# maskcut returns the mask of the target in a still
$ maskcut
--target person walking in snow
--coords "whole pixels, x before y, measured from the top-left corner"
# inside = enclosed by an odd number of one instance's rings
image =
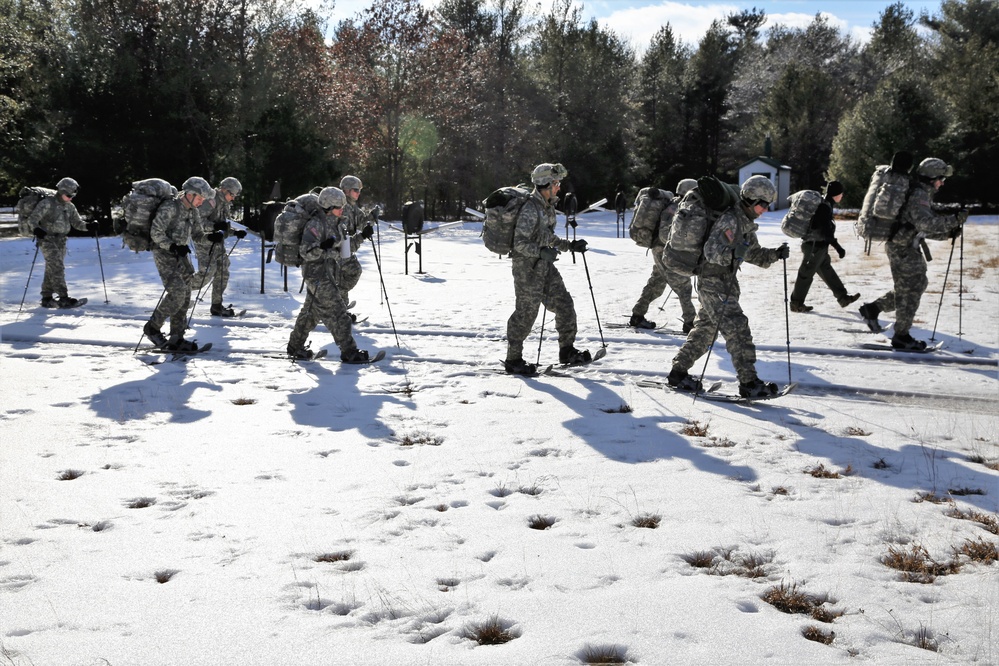
[[[692,329],[696,313],[692,300],[692,282],[691,277],[677,273],[671,269],[664,259],[663,252],[679,203],[687,193],[697,185],[696,180],[688,178],[678,182],[674,203],[664,209],[661,216],[659,236],[654,240],[652,251],[654,263],[653,270],[638,300],[633,308],[630,325],[637,328],[650,329],[656,328],[656,323],[647,319],[646,315],[652,302],[663,294],[668,285],[680,302],[684,335]]]
[[[880,332],[882,328],[877,318],[880,313],[897,311],[891,344],[894,349],[920,351],[926,348],[926,342],[912,338],[910,330],[922,296],[927,286],[927,264],[922,252],[921,241],[925,238],[936,240],[953,239],[961,234],[963,225],[967,218],[967,210],[953,214],[941,214],[932,210],[933,196],[953,173],[953,167],[940,159],[931,157],[923,160],[919,165],[906,202],[885,244],[893,281],[893,289],[874,301],[864,304],[859,312],[873,332]]]
[[[511,253],[516,307],[507,324],[508,349],[505,364],[507,373],[533,375],[538,369],[523,359],[523,346],[536,320],[539,308],[542,304],[554,313],[559,345],[559,361],[564,364],[577,364],[589,362],[592,358],[589,351],[580,351],[574,347],[577,330],[574,303],[555,264],[560,251],[586,252],[587,242],[582,239],[570,241],[559,238],[554,232],[556,221],[555,205],[561,182],[569,173],[562,164],[542,163],[532,171],[533,193],[518,212]]]
[[[351,332],[351,321],[339,287],[339,256],[350,254],[350,239],[342,223],[341,217],[346,203],[346,196],[341,189],[334,187],[323,188],[315,200],[315,207],[305,204],[306,209],[315,210],[304,226],[299,254],[303,258],[302,271],[307,289],[305,302],[298,315],[287,346],[287,353],[291,358],[308,360],[314,357],[314,353],[306,347],[308,337],[320,321],[326,326],[340,350],[341,361],[347,363],[366,363],[370,359],[367,350],[359,350]]]
[[[246,237],[246,231],[242,229],[232,230],[230,223],[232,201],[241,193],[242,187],[240,181],[234,177],[225,177],[214,191],[214,197],[205,199],[199,207],[202,228],[205,235],[195,245],[199,269],[190,282],[192,290],[200,290],[207,284],[212,284],[210,315],[221,317],[231,317],[235,314],[232,307],[223,305],[223,296],[229,280],[230,272],[230,261],[222,241],[215,243],[208,241],[208,235],[214,232],[221,232],[223,240],[231,234],[240,239]]]
[[[711,228],[703,248],[704,262],[701,267],[697,284],[700,307],[696,321],[685,342],[673,360],[672,368],[667,378],[669,385],[681,390],[698,392],[702,390],[701,382],[688,374],[697,359],[706,353],[719,333],[723,336],[740,384],[739,392],[742,397],[763,397],[776,394],[777,384],[760,381],[755,368],[756,355],[748,320],[739,303],[740,290],[737,273],[743,261],[766,268],[778,260],[787,258],[790,253],[786,244],[776,248],[760,247],[756,234],[758,227],[755,221],[777,198],[776,188],[767,177],[758,175],[748,178],[740,189],[741,201],[723,213]]]
[[[832,265],[829,255],[829,247],[834,248],[842,260],[846,255],[846,250],[841,246],[836,238],[836,227],[833,215],[833,204],[838,204],[844,196],[844,188],[839,181],[834,180],[827,183],[824,198],[814,213],[808,230],[802,240],[801,248],[803,257],[790,298],[790,312],[809,313],[813,308],[804,303],[816,273],[833,293],[840,307],[846,308],[860,298],[860,293],[849,294]]]
[[[346,203],[340,220],[343,225],[349,238],[350,248],[349,256],[339,256],[338,260],[340,271],[338,278],[341,297],[345,304],[350,304],[349,293],[358,283],[362,273],[361,265],[356,255],[357,251],[364,242],[372,238],[374,230],[367,216],[358,205],[358,200],[363,186],[361,180],[357,176],[348,175],[341,178],[340,187],[346,197]],[[356,315],[350,313],[351,320],[356,322]]]
[[[48,308],[71,308],[80,304],[80,300],[68,296],[64,262],[67,250],[67,236],[72,228],[94,234],[98,226],[97,222],[84,223],[72,201],[79,189],[79,184],[74,179],[66,177],[57,182],[55,196],[45,196],[38,203],[28,218],[27,224],[33,231],[38,248],[44,259],[45,267],[41,290],[41,306]],[[58,294],[58,300],[52,296]]]
[[[150,231],[153,259],[164,286],[164,294],[142,331],[156,347],[169,351],[194,351],[198,348],[195,342],[183,339],[187,323],[187,312],[191,299],[190,283],[194,270],[190,257],[190,241],[200,242],[206,237],[198,209],[205,200],[214,196],[214,191],[205,179],[195,176],[186,180],[177,195],[161,204],[152,220]],[[220,230],[207,234],[207,242],[220,243],[223,235]],[[169,340],[161,331],[161,326],[170,319],[170,333]]]

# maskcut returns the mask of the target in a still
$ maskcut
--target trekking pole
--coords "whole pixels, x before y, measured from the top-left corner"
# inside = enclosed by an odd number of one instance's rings
[[[208,276],[208,271],[211,271],[213,254],[218,243],[214,241],[210,247],[206,264],[206,272],[198,291],[196,298],[192,306],[185,328],[185,330],[190,329],[190,327],[194,312],[197,305],[201,298]],[[213,281],[217,277],[213,275]],[[178,270],[179,268],[179,261],[178,263]]]
[[[586,253],[582,252],[581,254],[592,300],[601,341],[602,348],[606,349],[607,345],[604,340],[594,293],[586,258]]]
[[[98,255],[103,287],[105,295],[105,304],[109,303],[103,267],[101,250],[96,227],[94,233],[95,243],[96,241]]]
[[[783,266],[784,292],[786,340],[788,368],[788,384],[792,384],[791,373],[790,338],[789,325],[789,302],[788,291],[787,268],[787,258],[782,258]]]
[[[963,229],[962,229],[960,245],[959,262],[959,286],[958,290],[959,300],[959,320],[958,333],[959,339],[963,334],[963,252],[964,240]]]
[[[17,320],[25,302],[27,290],[33,273],[33,269],[36,262],[39,251],[38,240],[35,244],[36,248],[29,272],[29,273],[22,298],[15,321]]]
[[[386,287],[384,281],[380,259],[373,239],[371,239],[372,245],[380,280],[381,289],[384,294],[385,302],[390,317],[390,321],[396,341],[397,347],[401,347],[399,340],[390,305]]]
[[[537,364],[540,365],[540,360],[546,317],[547,311],[547,307],[543,305],[543,315],[540,332],[539,339],[538,351],[537,356]],[[547,288],[547,282],[546,285]]]
[[[956,238],[953,238],[950,250],[949,257],[941,290],[941,295],[938,303],[938,307],[930,340],[935,341],[935,334],[941,310],[952,260],[956,243]]]
[[[158,309],[164,298],[167,292],[167,285],[176,276],[180,269],[181,263],[180,264],[181,257],[177,257],[177,264],[173,273],[167,281],[165,281],[164,288],[153,311],[154,313]],[[145,336],[144,328],[133,351],[133,354],[137,353],[142,340]]]
[[[663,312],[665,306],[674,292],[672,288],[670,288],[669,292],[661,305],[659,309],[659,312]]]

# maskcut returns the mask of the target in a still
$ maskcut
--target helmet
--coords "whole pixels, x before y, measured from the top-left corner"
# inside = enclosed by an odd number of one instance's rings
[[[72,197],[76,195],[80,186],[74,179],[67,177],[63,178],[57,183],[56,188],[59,193],[64,193]]]
[[[322,189],[318,196],[318,203],[321,208],[325,210],[338,207],[342,208],[346,202],[346,197],[343,191],[336,187],[327,187]]]
[[[340,189],[344,190],[344,191],[352,189],[362,189],[362,182],[357,176],[347,175],[342,178],[340,185]]]
[[[676,196],[681,198],[688,192],[697,186],[697,180],[690,178],[686,178],[678,182],[676,189]]]
[[[545,187],[556,181],[560,181],[568,176],[568,172],[566,168],[559,163],[554,164],[548,163],[544,163],[535,167],[531,177],[534,184],[540,186]]]
[[[747,179],[743,184],[740,191],[740,195],[743,200],[749,202],[761,200],[771,204],[776,200],[777,196],[776,188],[773,183],[768,177],[761,175],[755,175]]]
[[[184,191],[199,195],[208,200],[214,199],[214,190],[205,179],[195,176],[187,179],[180,188]]]
[[[227,191],[234,197],[238,197],[242,190],[242,186],[239,180],[234,177],[226,177],[220,182],[219,188]]]
[[[917,169],[917,174],[929,179],[934,179],[948,177],[953,174],[953,167],[946,164],[942,159],[930,157],[923,160],[919,165]]]

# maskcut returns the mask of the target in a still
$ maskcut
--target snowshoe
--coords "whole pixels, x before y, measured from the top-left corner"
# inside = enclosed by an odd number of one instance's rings
[[[632,327],[640,329],[647,329],[651,330],[656,328],[656,323],[648,320],[642,315],[633,314],[630,319],[629,323]]]
[[[845,308],[852,304],[860,298],[860,293],[849,295],[837,299],[838,303],[840,307]]]
[[[289,357],[294,360],[312,360],[315,355],[310,349],[304,348],[296,348],[290,345],[289,344],[286,351]]]
[[[166,344],[161,346],[162,351],[185,353],[198,351],[199,348],[196,342],[186,340],[182,337],[172,337]]]
[[[356,323],[357,321],[357,317],[356,313],[348,312],[348,316],[350,317],[351,323]]]
[[[366,350],[355,349],[353,350],[341,352],[341,361],[350,364],[365,364],[369,362],[369,356]]]
[[[560,348],[559,355],[559,360],[562,365],[576,365],[588,363],[593,360],[589,350],[582,351],[577,349],[571,345]]]
[[[674,366],[667,377],[667,384],[677,390],[691,392],[702,392],[703,388],[701,382],[689,375],[687,371]]]
[[[528,363],[521,358],[509,360],[503,361],[507,373],[512,374],[528,376],[532,376],[538,374],[537,368],[537,364]]]
[[[814,307],[806,305],[803,303],[790,302],[790,311],[796,313],[806,313],[812,311]]]
[[[864,319],[865,323],[872,332],[876,333],[880,332],[884,329],[880,324],[877,318],[880,313],[880,309],[873,303],[862,305],[859,310],[860,316]]]
[[[224,306],[220,303],[212,303],[210,310],[211,316],[227,317],[231,317],[235,316],[235,310],[230,306]]]
[[[58,308],[63,309],[69,309],[81,306],[86,304],[88,299],[85,298],[79,299],[72,298],[67,296],[59,299],[57,303]]]
[[[47,308],[55,308],[59,307],[59,303],[56,299],[51,296],[44,296],[41,301],[41,306]]]
[[[764,382],[758,379],[745,383],[740,383],[739,388],[739,395],[743,398],[751,399],[754,398],[763,398],[775,396],[779,390],[776,384],[772,382]]]
[[[153,345],[155,348],[163,348],[168,342],[168,340],[159,329],[154,327],[151,322],[147,322],[143,328],[143,332]]]
[[[891,348],[906,351],[925,351],[927,347],[926,341],[914,339],[911,335],[896,333],[891,340]]]

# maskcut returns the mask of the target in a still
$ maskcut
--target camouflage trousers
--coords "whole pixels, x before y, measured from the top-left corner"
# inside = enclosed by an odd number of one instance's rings
[[[306,279],[307,292],[304,304],[298,315],[288,343],[289,348],[295,350],[304,349],[310,333],[322,322],[329,330],[342,353],[356,350],[357,346],[351,332],[351,321],[336,284],[330,278],[314,279]]]
[[[790,296],[791,303],[804,304],[815,275],[818,275],[829,288],[837,300],[845,299],[848,295],[846,289],[832,265],[829,255],[829,244],[824,242],[802,242],[801,247],[803,255],[802,262],[799,267],[793,290]]]
[[[883,312],[897,311],[894,326],[894,333],[904,335],[909,333],[922,296],[928,284],[926,262],[920,249],[909,244],[902,245],[886,242],[886,251],[890,265],[894,288],[873,302]]]
[[[542,259],[528,258],[513,258],[512,263],[515,297],[515,310],[507,321],[508,361],[523,358],[523,343],[529,335],[537,318],[539,308],[542,304],[554,314],[559,348],[573,345],[577,332],[576,315],[572,298],[565,287],[562,277],[553,264]]]
[[[211,303],[221,305],[223,301],[223,294],[228,284],[230,272],[230,261],[223,243],[199,242],[195,244],[199,270],[191,278],[191,290],[201,290],[207,283],[212,283]]]
[[[668,285],[680,301],[682,320],[686,323],[692,323],[696,316],[696,309],[693,304],[691,278],[670,270],[663,265],[660,258],[662,249],[653,249],[653,253],[658,253],[653,266],[653,271],[632,311],[632,315],[645,316],[652,302],[663,294]]]
[[[178,258],[170,252],[157,247],[152,250],[153,259],[164,286],[164,292],[157,307],[153,312],[149,321],[157,329],[161,329],[166,320],[170,319],[170,336],[182,336],[187,327],[187,311],[190,306],[191,298],[190,279],[194,272],[193,265],[188,255]]]
[[[38,241],[38,248],[44,259],[45,265],[44,274],[41,287],[41,295],[43,299],[56,294],[61,298],[66,298],[68,294],[65,278],[65,258],[67,250],[66,236],[52,234],[43,239]]]
[[[355,254],[349,258],[338,262],[338,270],[337,275],[339,291],[344,304],[350,303],[349,293],[358,283],[362,273],[362,269],[359,261]]]
[[[748,320],[739,303],[740,289],[736,276],[703,276],[698,279],[698,293],[700,308],[694,327],[689,333],[685,342],[673,360],[673,366],[688,372],[697,360],[707,352],[713,341],[716,330],[725,340],[726,348],[734,366],[740,383],[752,382],[758,378],[755,367],[756,355]]]

